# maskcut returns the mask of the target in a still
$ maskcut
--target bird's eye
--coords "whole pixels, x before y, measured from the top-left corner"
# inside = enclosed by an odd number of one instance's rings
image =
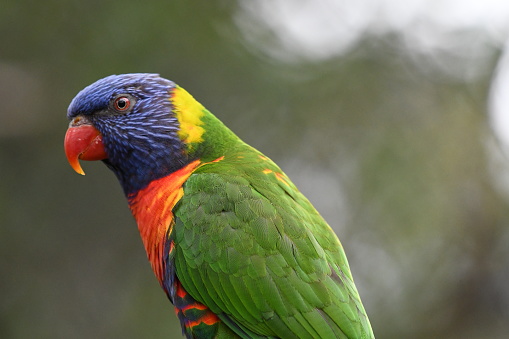
[[[114,102],[114,107],[117,111],[122,112],[127,111],[131,105],[131,103],[130,99],[124,96],[122,96],[117,98],[116,98]]]

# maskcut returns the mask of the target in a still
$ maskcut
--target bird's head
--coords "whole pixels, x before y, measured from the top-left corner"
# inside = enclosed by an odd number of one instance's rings
[[[144,187],[152,180],[160,178],[181,168],[194,159],[190,150],[193,143],[200,142],[203,131],[200,126],[204,108],[186,92],[172,82],[154,74],[126,74],[108,76],[83,89],[71,102],[67,115],[70,122],[64,143],[67,159],[76,172],[84,174],[78,160],[103,160],[109,168],[114,171],[123,187],[126,194],[132,193]]]

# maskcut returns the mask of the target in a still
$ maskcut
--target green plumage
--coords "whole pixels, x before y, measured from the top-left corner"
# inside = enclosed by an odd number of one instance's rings
[[[372,330],[352,278],[343,248],[332,230],[309,202],[273,162],[251,147],[245,144],[206,111],[204,142],[198,146],[205,150],[214,149],[208,160],[224,155],[221,161],[209,163],[198,168],[184,184],[184,196],[174,208],[176,219],[173,236],[176,245],[175,264],[178,279],[191,296],[208,307],[235,330],[245,338],[268,337],[295,338],[373,338]],[[219,139],[213,137],[217,132],[224,136]]]
[[[344,251],[336,235],[310,203],[273,162],[243,142],[181,87],[154,74],[125,74],[101,79],[79,93],[70,105],[68,115],[71,123],[65,139],[66,155],[74,169],[83,174],[78,159],[93,160],[102,159],[117,175],[127,197],[150,262],[156,276],[173,304],[187,338],[374,338],[371,327],[353,281]]]

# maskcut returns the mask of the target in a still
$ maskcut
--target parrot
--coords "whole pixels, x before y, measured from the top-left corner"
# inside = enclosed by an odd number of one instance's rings
[[[247,144],[180,86],[154,73],[131,73],[105,77],[86,87],[75,96],[67,110],[69,125],[64,138],[64,151],[69,164],[77,173],[85,175],[79,160],[95,161],[101,160],[117,177],[136,223],[152,270],[171,303],[180,322],[183,336],[192,338],[374,338],[372,329],[352,276],[345,252],[336,234],[309,201],[275,163],[259,151]]]

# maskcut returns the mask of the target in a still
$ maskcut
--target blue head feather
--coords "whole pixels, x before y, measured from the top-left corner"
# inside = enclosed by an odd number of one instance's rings
[[[171,90],[175,87],[174,83],[155,74],[141,74],[133,74],[113,75],[99,80],[81,91],[72,101],[68,110],[67,117],[71,119],[79,115],[86,116],[89,121],[101,132],[108,159],[104,160],[107,166],[115,172],[125,192],[128,196],[147,186],[151,181],[167,175],[185,166],[190,160],[187,155],[180,139],[177,135],[179,124],[172,110],[172,105],[170,100]],[[113,100],[120,95],[129,95],[135,103],[124,113],[120,113],[113,108]]]

